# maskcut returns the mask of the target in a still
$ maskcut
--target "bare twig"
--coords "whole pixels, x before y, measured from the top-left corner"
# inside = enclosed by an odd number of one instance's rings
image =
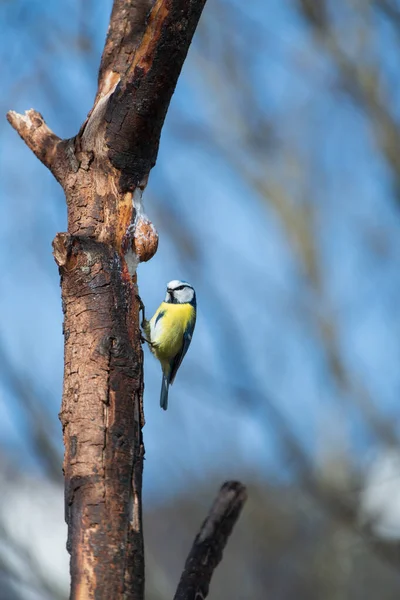
[[[245,503],[247,496],[245,487],[240,482],[229,481],[222,486],[216,499],[194,542],[186,562],[184,571],[181,577],[174,600],[202,600],[207,597],[210,583],[213,573],[222,558],[222,554],[229,537]]]

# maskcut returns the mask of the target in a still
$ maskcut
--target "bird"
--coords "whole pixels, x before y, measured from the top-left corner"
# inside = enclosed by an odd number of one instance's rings
[[[167,411],[169,386],[174,382],[177,372],[190,345],[195,327],[197,306],[195,290],[192,285],[185,281],[177,280],[172,280],[167,285],[165,300],[160,305],[154,315],[148,322],[145,318],[143,303],[141,306],[143,314],[142,327],[146,336],[145,340],[154,356],[159,360],[162,370],[162,381],[160,397],[160,407]]]

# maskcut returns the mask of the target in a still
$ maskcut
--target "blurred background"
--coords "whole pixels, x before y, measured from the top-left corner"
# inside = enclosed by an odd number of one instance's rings
[[[400,1],[388,0],[209,0],[171,103],[162,136],[160,154],[145,195],[146,210],[160,233],[159,251],[151,262],[139,266],[139,288],[149,315],[158,307],[169,279],[186,278],[197,289],[199,312],[193,343],[170,393],[170,409],[165,413],[159,409],[160,368],[145,349],[145,468],[144,487],[147,599],[162,600],[172,597],[190,545],[222,481],[236,477],[249,487],[249,499],[211,586],[211,599],[264,600],[392,600],[400,595],[400,367]],[[93,102],[99,63],[111,8],[111,0],[0,0],[0,137],[0,600],[65,600],[68,596],[68,561],[63,510],[61,425],[57,419],[61,400],[63,360],[62,316],[58,272],[50,251],[55,233],[66,230],[66,210],[61,188],[5,121],[6,110],[38,109],[59,137],[75,136]]]

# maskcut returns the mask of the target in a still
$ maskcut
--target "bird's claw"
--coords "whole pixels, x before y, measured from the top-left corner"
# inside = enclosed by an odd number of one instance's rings
[[[141,325],[143,327],[144,324],[146,320],[145,317],[145,308],[144,304],[139,295],[140,294],[136,294],[136,297],[138,301],[139,305],[139,313],[141,310],[142,314],[142,318]]]
[[[141,334],[140,336],[141,342],[142,343],[147,343],[150,347],[154,348],[155,346],[155,344],[154,343],[150,341]]]
[[[144,306],[143,301],[142,301],[140,296],[138,295],[140,294],[136,294],[136,298],[138,301],[139,305],[139,309],[143,311],[144,310]]]

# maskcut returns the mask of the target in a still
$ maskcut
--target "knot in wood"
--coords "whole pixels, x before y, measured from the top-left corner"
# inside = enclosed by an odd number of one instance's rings
[[[136,223],[134,237],[132,243],[132,249],[136,255],[139,262],[145,262],[151,259],[157,251],[158,245],[158,234],[152,222],[146,216],[139,216]]]
[[[63,267],[67,263],[72,247],[72,236],[68,233],[58,233],[55,237],[52,244],[53,246],[53,255],[56,262],[59,267]]]

